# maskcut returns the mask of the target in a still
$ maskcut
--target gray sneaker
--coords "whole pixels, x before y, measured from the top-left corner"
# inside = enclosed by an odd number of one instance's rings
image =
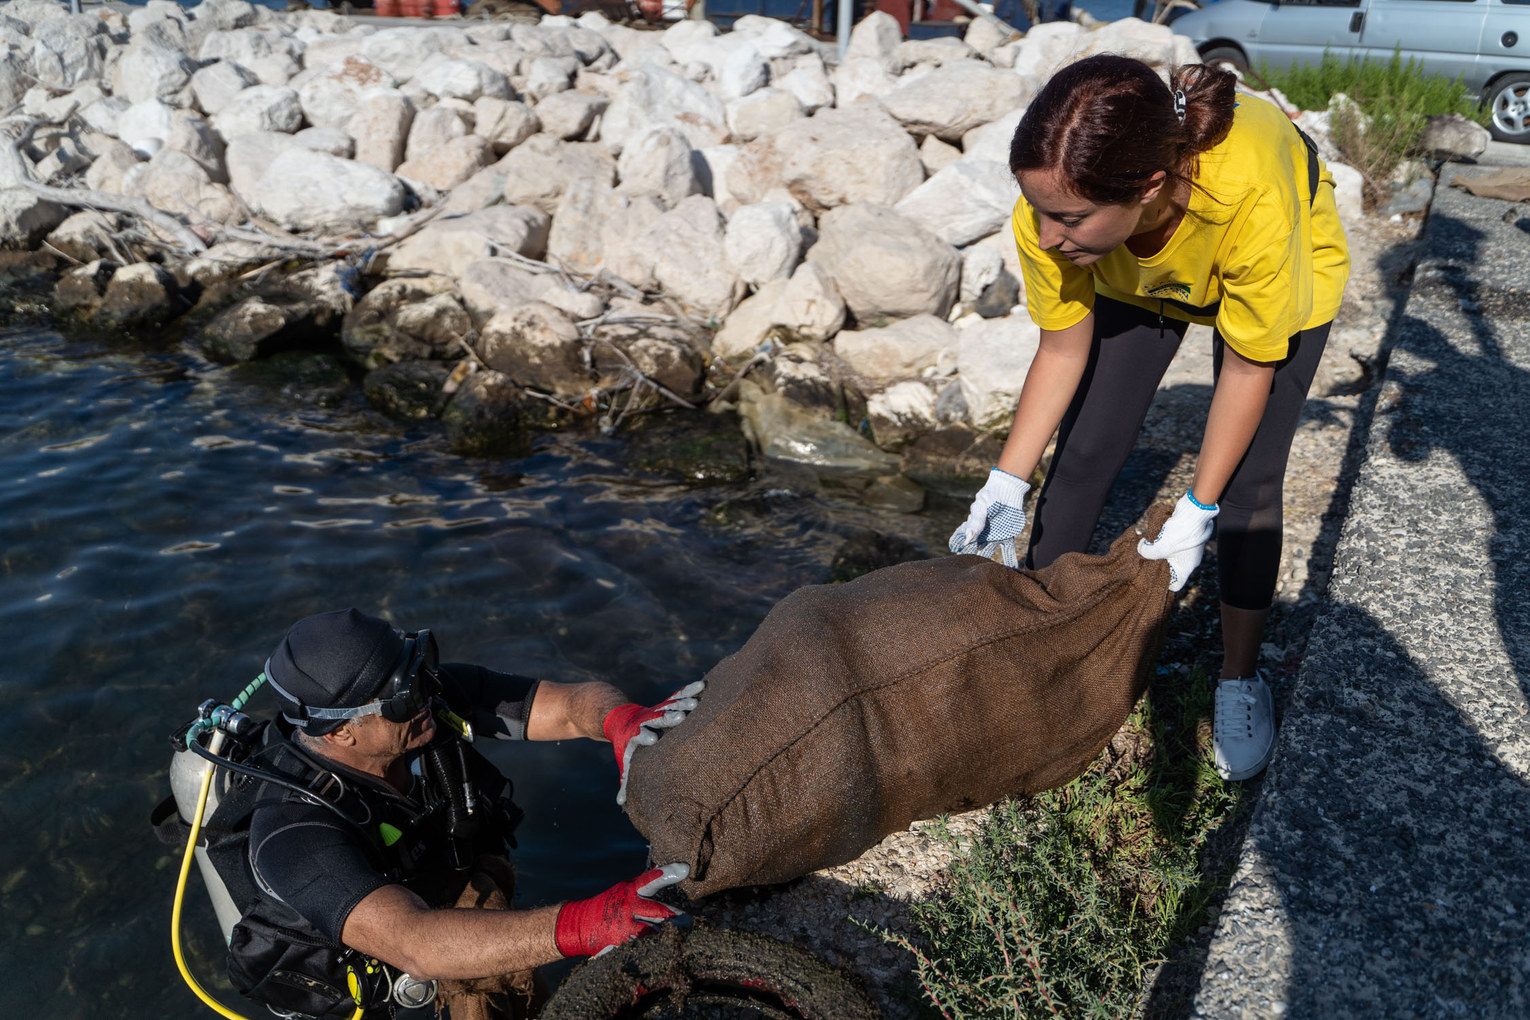
[[[1235,781],[1251,778],[1265,769],[1272,757],[1275,741],[1272,694],[1263,677],[1256,674],[1253,678],[1220,680],[1216,687],[1213,741],[1216,771],[1224,780]]]

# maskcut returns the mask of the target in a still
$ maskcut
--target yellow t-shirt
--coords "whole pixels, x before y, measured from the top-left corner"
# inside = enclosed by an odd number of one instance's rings
[[[1216,146],[1200,155],[1186,214],[1165,246],[1151,257],[1139,258],[1122,245],[1088,267],[1074,267],[1064,256],[1040,248],[1035,214],[1022,195],[1012,216],[1030,316],[1040,328],[1054,330],[1074,325],[1092,310],[1095,293],[1146,308],[1173,319],[1215,326],[1230,347],[1249,359],[1264,362],[1284,359],[1292,335],[1334,319],[1350,269],[1347,244],[1336,208],[1332,176],[1321,162],[1318,192],[1309,207],[1308,150],[1287,117],[1268,101],[1240,94],[1229,134]]]

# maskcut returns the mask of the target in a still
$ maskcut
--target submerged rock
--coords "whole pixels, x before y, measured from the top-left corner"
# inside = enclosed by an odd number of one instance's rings
[[[897,458],[883,451],[842,421],[824,417],[819,413],[792,403],[781,393],[769,392],[745,378],[740,384],[739,406],[746,432],[764,456],[819,468],[844,471],[885,473],[896,468]]]
[[[828,582],[846,582],[875,570],[905,562],[915,561],[929,558],[929,551],[918,544],[900,536],[863,528],[847,537],[836,552],[829,569]]]
[[[749,447],[734,415],[663,415],[644,422],[627,434],[627,455],[633,468],[642,472],[664,475],[699,484],[723,484],[747,481],[751,475]]]
[[[391,417],[408,421],[425,420],[439,415],[448,398],[442,390],[452,369],[443,362],[410,361],[383,365],[368,373],[363,380],[363,391],[370,405]]]
[[[529,451],[530,430],[551,418],[546,404],[529,397],[505,375],[492,371],[480,371],[470,376],[452,397],[441,414],[451,447],[455,453],[475,456],[522,455]]]
[[[902,454],[902,474],[931,490],[960,499],[969,499],[983,484],[1002,450],[1003,441],[1001,437],[960,427],[949,427],[928,433],[915,440]]]
[[[284,351],[264,360],[240,364],[234,369],[241,379],[276,389],[285,397],[302,403],[325,407],[337,405],[351,392],[352,382],[342,363],[332,354],[307,351]]]

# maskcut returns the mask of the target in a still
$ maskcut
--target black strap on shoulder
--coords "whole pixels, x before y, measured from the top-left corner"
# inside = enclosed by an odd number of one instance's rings
[[[1307,170],[1309,185],[1309,208],[1313,205],[1320,180],[1320,171],[1319,156],[1317,146],[1313,139],[1303,130],[1293,122],[1292,125],[1307,149]]]

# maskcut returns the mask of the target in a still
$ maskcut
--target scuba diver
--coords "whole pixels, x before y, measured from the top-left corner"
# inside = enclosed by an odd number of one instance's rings
[[[156,812],[156,828],[173,830],[186,845],[172,928],[177,961],[193,990],[223,1016],[239,1017],[203,992],[184,965],[179,942],[180,905],[194,848],[227,937],[229,977],[241,992],[285,1017],[440,1016],[456,1019],[529,1016],[544,995],[533,969],[561,958],[595,955],[681,913],[650,897],[687,876],[685,865],[659,866],[588,899],[533,909],[509,909],[515,877],[507,855],[519,817],[506,778],[470,744],[476,735],[515,740],[606,739],[616,755],[622,803],[633,748],[651,744],[697,705],[698,681],[653,707],[631,704],[608,683],[545,683],[468,664],[441,663],[430,631],[409,633],[350,608],[308,617],[293,625],[266,663],[262,678],[282,706],[278,719],[260,724],[237,711],[261,678],[229,707],[204,703],[199,719],[182,729],[171,777],[176,795]],[[207,807],[213,772],[220,774],[215,806]]]

